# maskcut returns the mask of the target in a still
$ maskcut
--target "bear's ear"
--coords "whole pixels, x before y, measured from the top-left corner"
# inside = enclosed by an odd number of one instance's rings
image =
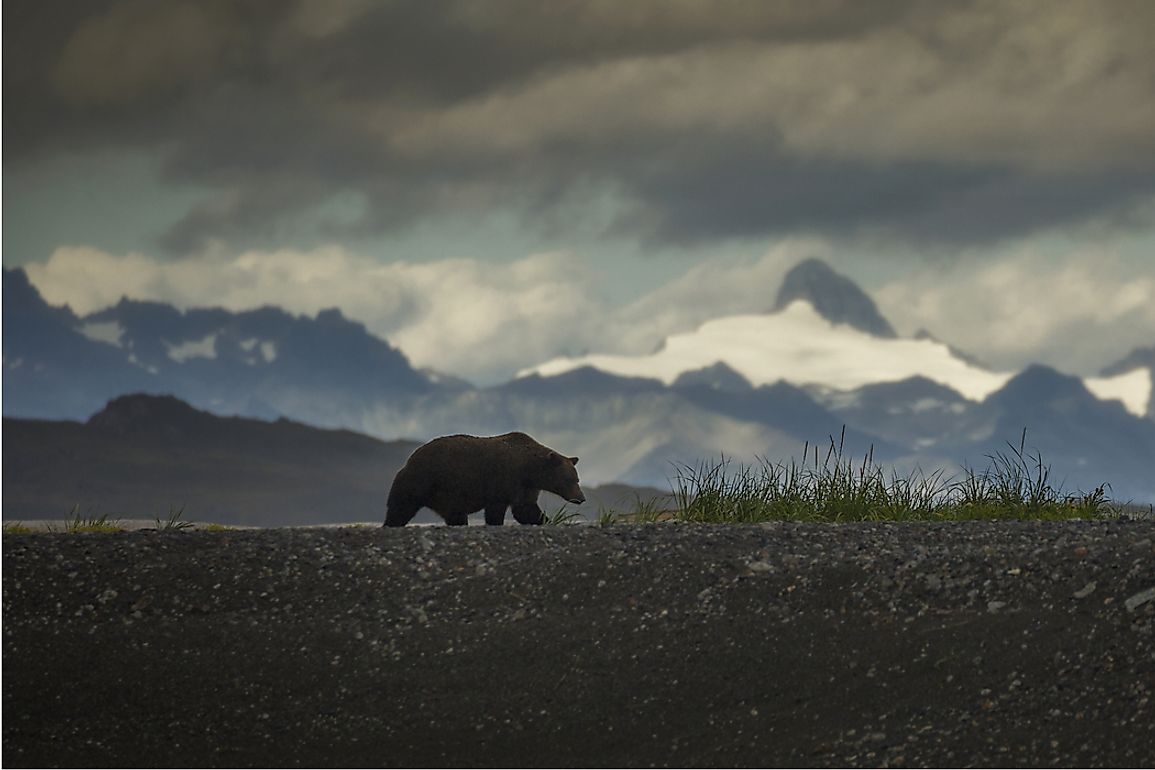
[[[578,462],[579,458],[577,457],[570,457],[568,458],[571,463],[576,466]]]

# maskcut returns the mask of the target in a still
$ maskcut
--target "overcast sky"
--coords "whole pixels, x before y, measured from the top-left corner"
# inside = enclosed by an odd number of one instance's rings
[[[336,305],[401,347],[414,361],[487,382],[563,352],[647,352],[660,337],[722,314],[768,310],[783,270],[805,256],[821,256],[869,290],[900,333],[925,328],[1000,368],[1016,368],[1036,359],[1076,373],[1092,372],[1138,346],[1155,341],[1155,2],[1097,0],[1086,2],[643,2],[444,2],[136,0],[14,0],[4,4],[4,265],[25,265],[46,297],[86,312],[128,296],[239,308],[274,302],[300,313]]]

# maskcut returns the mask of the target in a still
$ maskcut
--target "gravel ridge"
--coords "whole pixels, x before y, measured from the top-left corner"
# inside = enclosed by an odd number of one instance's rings
[[[1155,766],[1155,522],[1115,521],[713,525],[309,529],[3,536],[3,763],[7,766],[1023,766]]]

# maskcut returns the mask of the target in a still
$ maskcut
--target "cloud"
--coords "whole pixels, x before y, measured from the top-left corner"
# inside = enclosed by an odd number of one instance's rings
[[[349,238],[396,230],[427,219],[482,217],[495,210],[520,212],[527,226],[567,219],[547,210],[574,205],[574,190],[613,194],[625,203],[613,231],[637,239],[679,243],[805,231],[885,233],[890,238],[972,243],[1116,213],[1120,227],[1138,202],[1155,200],[1155,56],[1147,38],[1155,8],[1144,1],[919,4],[906,2],[732,3],[660,2],[545,4],[516,0],[479,6],[470,2],[325,3],[310,1],[243,5],[217,0],[116,0],[100,3],[27,0],[9,10],[22,34],[6,38],[4,80],[8,99],[23,106],[6,117],[5,163],[26,164],[67,149],[148,148],[164,155],[166,181],[205,190],[206,198],[173,224],[161,242],[175,253],[194,253],[216,240],[279,246],[288,226],[326,208],[337,195],[358,195],[364,210],[351,221],[318,218],[316,227]]]
[[[429,263],[381,263],[334,246],[310,251],[246,252],[236,256],[162,261],[142,254],[114,255],[96,249],[71,247],[57,250],[46,263],[26,265],[29,277],[50,304],[68,304],[81,315],[115,304],[122,297],[169,302],[182,309],[212,305],[236,311],[274,304],[295,313],[312,315],[334,306],[400,348],[417,366],[428,366],[486,382],[504,378],[510,372],[563,351],[583,349],[602,335],[601,312],[590,293],[591,276],[581,263],[565,253],[536,254],[503,265],[458,258]]]
[[[125,0],[80,25],[67,41],[50,76],[56,91],[65,102],[86,105],[124,104],[187,86],[211,77],[227,56],[229,50],[243,46],[244,40],[235,18],[224,5],[189,1],[156,3],[145,0]]]
[[[1151,158],[1135,158],[1135,150],[1152,146],[1147,132],[1155,125],[1155,109],[1145,104],[1117,111],[1150,86],[1150,74],[1135,68],[1153,60],[1142,37],[1112,13],[1068,3],[1059,7],[980,5],[981,11],[945,13],[932,23],[866,28],[835,38],[783,41],[772,36],[736,34],[668,52],[617,56],[577,62],[452,103],[404,115],[392,124],[387,138],[403,154],[429,155],[453,148],[470,155],[539,152],[553,146],[578,147],[632,137],[693,136],[708,144],[740,136],[752,151],[758,149],[757,135],[770,136],[785,157],[836,162],[948,163],[1051,171],[1075,168],[1117,168],[1139,163],[1151,168]]]
[[[1029,362],[1044,363],[1070,373],[1091,374],[1138,347],[1150,346],[1155,338],[1155,274],[1136,274],[1133,266],[1107,249],[1084,246],[1059,254],[1022,247],[971,258],[954,266],[912,271],[875,293],[883,313],[904,333],[924,328],[944,340],[979,357],[993,367],[1005,369],[1020,368]]]

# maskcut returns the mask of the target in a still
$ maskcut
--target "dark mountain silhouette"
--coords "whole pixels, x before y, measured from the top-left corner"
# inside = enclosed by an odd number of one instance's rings
[[[1053,470],[1051,481],[1070,494],[1108,484],[1112,495],[1122,501],[1155,502],[1155,423],[1128,412],[1119,402],[1096,399],[1079,378],[1065,375],[1047,367],[1032,365],[981,402],[970,401],[948,387],[920,377],[866,386],[846,393],[817,393],[820,403],[848,425],[908,449],[902,464],[957,471],[962,464],[980,470],[987,466],[991,455],[1018,447],[1026,430],[1025,448]]]
[[[109,400],[126,392],[173,393],[196,406],[219,412],[266,418],[288,415],[316,424],[335,427],[360,425],[362,416],[385,397],[400,402],[444,388],[458,390],[458,381],[435,382],[435,378],[414,369],[402,353],[334,309],[320,312],[315,318],[293,315],[273,306],[235,313],[218,308],[181,311],[166,304],[123,299],[112,307],[79,319],[68,309],[47,306],[21,270],[4,270],[4,414],[12,416],[82,419]],[[83,334],[89,329],[91,334],[116,341],[99,341]]]
[[[1115,494],[1123,498],[1155,499],[1155,424],[1130,414],[1119,402],[1098,400],[1078,378],[1062,374],[1048,367],[1035,365],[1024,370],[982,403],[980,413],[991,425],[990,439],[971,443],[969,455],[973,462],[976,448],[988,451],[1005,450],[1008,444],[1017,443],[1023,430],[1027,430],[1027,445],[1036,447],[1059,476],[1056,480],[1086,491],[1104,483],[1110,484]]]
[[[533,374],[496,386],[493,390],[506,394],[525,397],[563,398],[574,396],[589,397],[603,395],[626,395],[663,390],[663,384],[658,380],[647,378],[618,376],[586,365],[548,378]]]
[[[1027,416],[1045,414],[1055,411],[1070,414],[1099,403],[1078,378],[1060,373],[1048,366],[1032,365],[1008,381],[1004,387],[989,396],[986,403],[991,406],[1010,413]]]
[[[860,429],[881,437],[896,445],[922,450],[933,447],[946,437],[965,435],[975,432],[977,403],[968,400],[952,389],[924,377],[913,377],[901,381],[866,385],[840,397],[827,407],[841,420]]]
[[[673,387],[677,389],[703,388],[723,393],[747,393],[754,387],[744,376],[723,362],[718,362],[711,366],[681,374],[673,383]]]
[[[897,334],[886,319],[881,315],[872,299],[850,279],[835,271],[819,259],[811,258],[801,262],[787,273],[779,290],[774,307],[775,311],[780,310],[796,300],[806,300],[822,317],[835,324],[845,324],[878,337],[895,338]]]
[[[121,396],[108,403],[106,407],[91,417],[84,425],[91,430],[115,436],[127,436],[147,438],[161,436],[169,440],[189,439],[195,441],[210,437],[220,437],[222,427],[232,425],[251,427],[264,424],[257,421],[234,418],[231,422],[201,411],[170,395],[159,396],[138,394]]]
[[[781,382],[740,391],[727,391],[704,384],[685,384],[680,380],[672,387],[676,393],[699,408],[745,422],[754,423],[779,430],[784,434],[797,437],[798,448],[807,443],[821,442],[831,437],[840,437],[847,422],[819,404],[801,388]],[[876,457],[883,459],[902,454],[901,448],[868,432],[852,427],[845,433],[846,449],[853,454],[864,453],[872,448]]]
[[[287,420],[273,422],[208,414],[172,397],[137,394],[117,398],[85,423],[4,418],[5,449],[3,459],[4,519],[65,518],[75,506],[80,513],[142,518],[167,516],[171,509],[184,509],[184,519],[232,524],[273,526],[323,522],[376,520],[383,515],[383,501],[388,482],[418,444],[407,441],[384,442],[348,431],[318,429]]]
[[[123,299],[118,305],[85,318],[86,323],[116,323],[122,331],[121,343],[145,366],[186,381],[189,386],[208,386],[209,381],[225,383],[222,389],[238,385],[262,387],[272,381],[290,381],[301,387],[354,387],[398,393],[419,393],[433,389],[428,377],[412,368],[401,352],[368,332],[362,324],[346,319],[338,309],[323,310],[314,318],[294,316],[273,306],[235,313],[219,309],[196,309],[182,312],[164,304]],[[181,354],[180,347],[199,345],[205,349]]]
[[[248,526],[279,526],[352,522],[377,522],[383,518],[385,496],[394,475],[420,443],[412,441],[382,441],[350,431],[318,429],[285,419],[273,421],[219,416],[193,408],[175,397],[137,394],[116,398],[85,422],[3,418],[3,463],[4,519],[10,521],[68,518],[73,510],[83,516],[107,514],[112,518],[167,518],[172,510],[184,510],[184,520]],[[661,490],[619,485],[586,488],[588,502],[582,509],[589,519],[597,515],[599,505],[628,507],[635,501],[666,497]],[[415,521],[435,524],[440,518],[424,510]],[[542,499],[545,509],[558,508],[561,501]]]
[[[977,368],[986,369],[990,367],[983,361],[977,357],[966,352],[952,345],[946,344],[946,346],[952,356],[969,364]],[[927,330],[921,328],[911,337],[916,340],[927,340],[938,343],[943,344],[941,340]]]
[[[127,392],[152,389],[157,377],[128,360],[124,352],[111,346],[93,342],[77,331],[79,320],[68,307],[50,307],[29,282],[23,269],[3,269],[3,351],[4,363],[3,414],[51,418],[88,416],[110,397]]]

